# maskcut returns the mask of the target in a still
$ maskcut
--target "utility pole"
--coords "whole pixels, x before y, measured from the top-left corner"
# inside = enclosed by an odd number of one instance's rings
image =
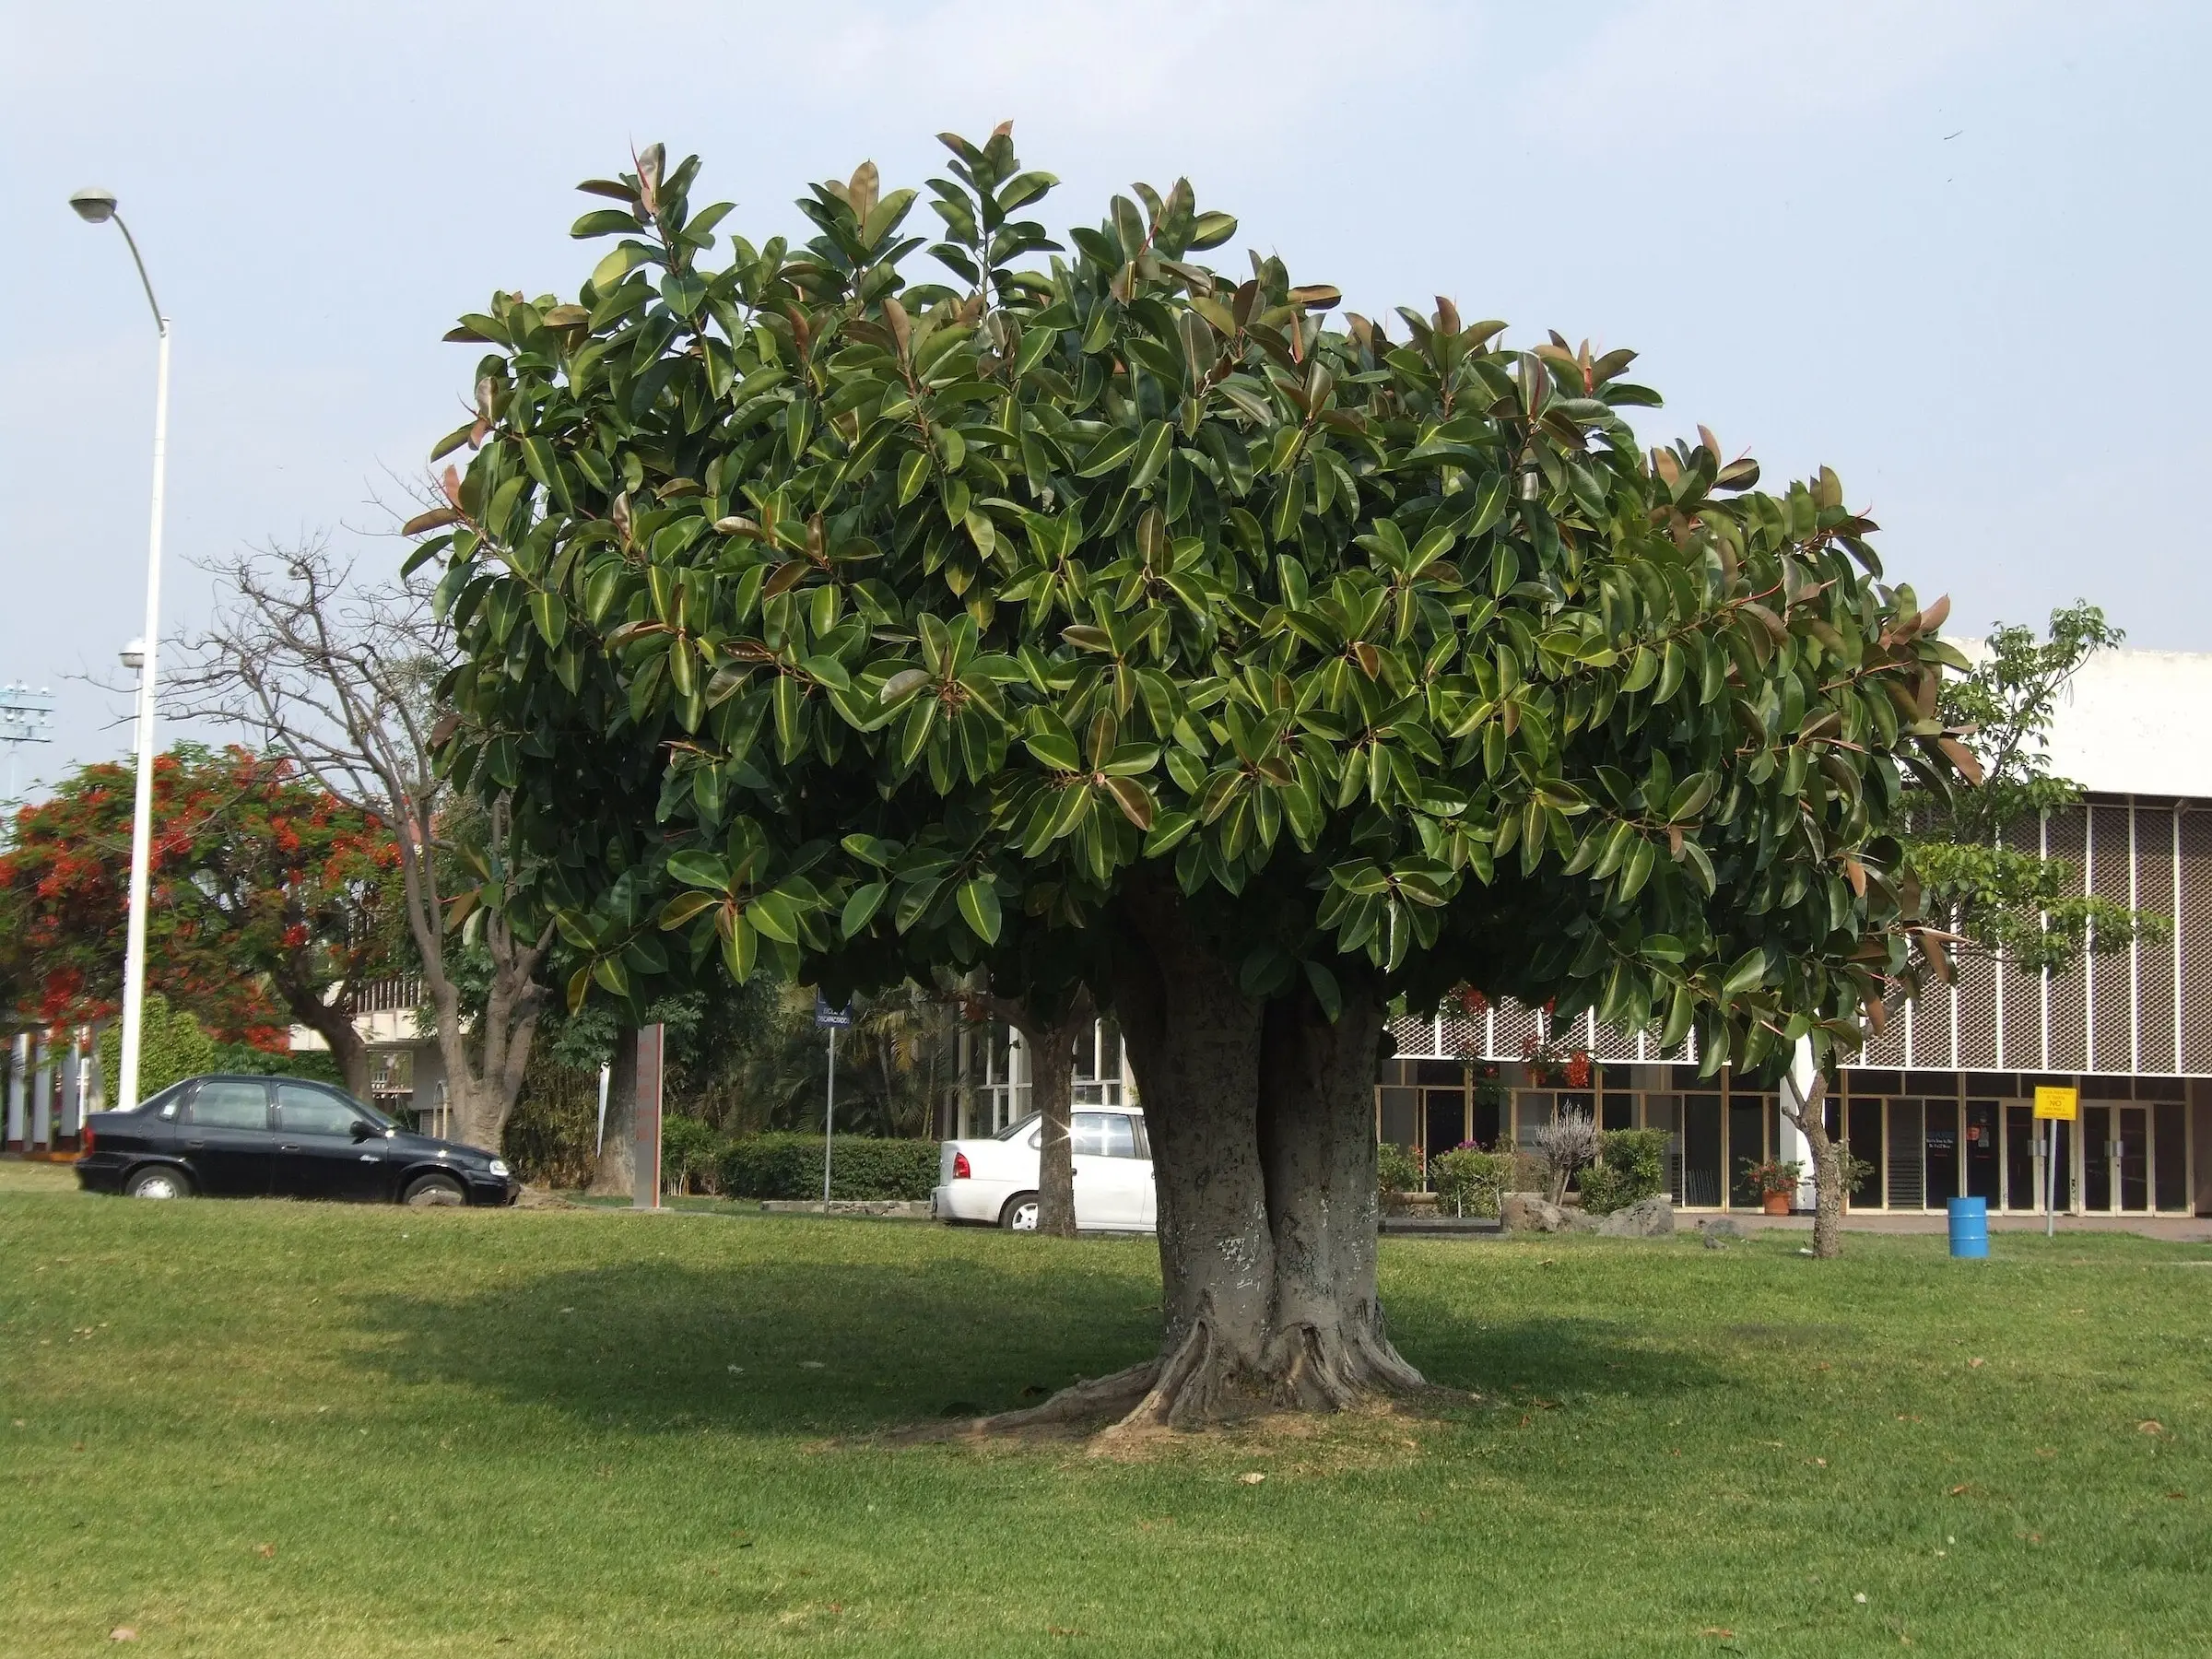
[[[0,805],[9,809],[7,825],[12,826],[12,810],[19,799],[18,759],[22,746],[32,743],[50,744],[53,700],[50,690],[42,688],[34,693],[25,682],[0,685],[0,743],[7,746],[8,766],[6,795]],[[6,845],[12,834],[12,828],[0,827],[0,845]]]
[[[171,323],[160,310],[134,236],[117,211],[117,199],[112,191],[86,187],[69,197],[71,207],[88,224],[113,222],[124,234],[158,327],[159,343],[145,630],[125,654],[139,653],[137,755],[119,1088],[115,1108],[127,1111],[137,1104],[146,962],[146,936],[149,878],[161,558],[171,332]]]
[[[828,1028],[828,1086],[826,1097],[823,1199],[826,1213],[830,1200],[833,1146],[836,1041],[838,1029],[851,1026],[853,1018],[850,1008],[831,1010],[818,990],[814,1020],[818,1028]]]

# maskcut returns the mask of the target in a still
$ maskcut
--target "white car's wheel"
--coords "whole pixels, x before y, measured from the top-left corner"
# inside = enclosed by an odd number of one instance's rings
[[[166,1167],[156,1166],[139,1170],[132,1175],[125,1187],[126,1194],[134,1197],[152,1199],[175,1199],[192,1196],[192,1188],[189,1180],[178,1171]]]
[[[1036,1231],[1039,1224],[1039,1197],[1035,1193],[1021,1193],[1013,1196],[1003,1208],[999,1225],[1006,1230],[1022,1231]]]

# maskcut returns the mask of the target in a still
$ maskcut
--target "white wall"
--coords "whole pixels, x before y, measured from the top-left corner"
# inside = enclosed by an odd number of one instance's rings
[[[2052,772],[2094,793],[2212,798],[2212,653],[2120,650],[2100,653],[2087,663],[2058,700],[2048,750]],[[1955,641],[1970,657],[1979,657],[1980,641]]]

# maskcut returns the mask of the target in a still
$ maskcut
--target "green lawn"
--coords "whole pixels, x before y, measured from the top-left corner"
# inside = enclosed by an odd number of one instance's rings
[[[1785,1653],[2131,1654],[2212,1653],[2212,1252],[2119,1237],[1998,1237],[1989,1264],[1950,1264],[1939,1240],[1851,1237],[1843,1263],[1815,1265],[1785,1237],[1708,1253],[1690,1241],[1387,1242],[1384,1284],[1403,1350],[1455,1397],[1418,1413],[1173,1441],[1136,1462],[1088,1456],[1081,1444],[890,1444],[880,1432],[954,1409],[996,1409],[1141,1357],[1153,1337],[1158,1276],[1147,1241],[1057,1241],[889,1223],[563,1212],[407,1212],[261,1203],[150,1205],[75,1196],[48,1171],[8,1170],[0,1185],[0,1650],[11,1655],[100,1652],[124,1625],[146,1654],[955,1654]]]

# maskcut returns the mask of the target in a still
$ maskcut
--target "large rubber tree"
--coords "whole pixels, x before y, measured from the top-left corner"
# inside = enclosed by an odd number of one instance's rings
[[[1620,413],[1657,396],[1621,378],[1633,355],[1547,340],[1521,350],[1453,307],[1330,323],[1339,295],[1256,254],[1243,276],[1199,261],[1235,232],[1230,218],[1142,186],[1060,246],[1020,213],[1054,182],[1019,168],[1006,128],[980,146],[947,135],[948,176],[929,182],[939,241],[911,233],[916,191],[881,193],[872,164],[799,203],[819,233],[803,246],[719,239],[727,206],[690,207],[697,160],[640,155],[574,232],[617,239],[572,300],[498,295],[453,336],[484,343],[473,419],[445,441],[447,505],[414,522],[464,644],[444,761],[462,784],[510,798],[547,909],[582,960],[568,994],[630,999],[703,971],[849,984],[986,967],[1000,995],[1083,984],[1121,1020],[1158,1170],[1164,1334],[1156,1357],[1050,1406],[1189,1423],[1265,1404],[1325,1407],[1420,1381],[1386,1335],[1376,1283],[1373,1087],[1391,999],[1424,1006],[1461,981],[1699,1045],[1707,1065],[1774,1066],[1800,1036],[1855,1044],[1864,1006],[1920,961],[1896,870],[1900,767],[1943,787],[1959,750],[1935,713],[1945,646],[1907,588],[1889,588],[1831,472],[1771,495],[1709,434],[1647,452]]]

